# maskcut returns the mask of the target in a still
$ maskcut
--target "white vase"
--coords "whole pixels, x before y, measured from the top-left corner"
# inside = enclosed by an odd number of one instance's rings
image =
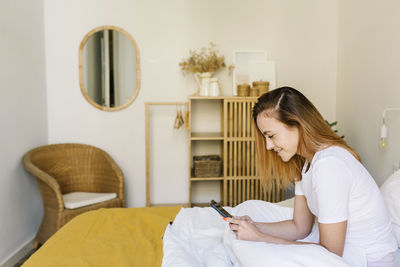
[[[219,83],[218,78],[211,78],[210,81],[209,90],[208,95],[211,96],[219,96],[220,94],[220,87]]]
[[[194,75],[199,87],[199,95],[202,96],[208,96],[209,94],[209,88],[212,74],[209,72],[205,72],[203,73],[195,73]]]

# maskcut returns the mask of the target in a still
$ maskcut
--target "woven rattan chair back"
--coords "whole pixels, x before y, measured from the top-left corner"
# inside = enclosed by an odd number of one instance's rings
[[[41,147],[36,149],[31,152],[31,162],[43,171],[50,175],[56,180],[60,187],[62,194],[73,192],[102,192],[107,193],[112,191],[109,185],[103,183],[116,179],[117,175],[110,164],[110,158],[104,151],[92,146],[76,144],[60,144]],[[109,177],[109,180],[103,180],[102,177]]]

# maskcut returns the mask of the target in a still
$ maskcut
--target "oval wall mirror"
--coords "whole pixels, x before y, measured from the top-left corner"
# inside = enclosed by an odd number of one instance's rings
[[[94,106],[99,109],[107,111],[113,111],[120,110],[130,105],[135,99],[139,91],[140,83],[140,73],[139,54],[137,46],[133,38],[123,29],[113,26],[101,26],[90,31],[83,39],[80,45],[79,52],[79,71],[81,92],[87,101]]]

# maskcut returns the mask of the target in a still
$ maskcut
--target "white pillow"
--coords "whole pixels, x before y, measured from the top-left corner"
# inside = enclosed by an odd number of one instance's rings
[[[390,217],[392,222],[392,226],[399,245],[400,247],[400,170],[398,170],[390,176],[384,183],[380,188],[382,194],[389,212]]]
[[[74,209],[82,207],[113,199],[117,197],[117,193],[100,193],[80,192],[70,192],[72,193],[65,194],[63,195],[64,207],[68,209]]]

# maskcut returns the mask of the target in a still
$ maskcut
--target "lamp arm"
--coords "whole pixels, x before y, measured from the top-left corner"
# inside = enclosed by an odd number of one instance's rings
[[[383,111],[382,116],[383,120],[383,122],[386,114],[386,112],[391,111],[400,111],[400,108],[385,108]]]
[[[387,132],[387,128],[385,124],[385,118],[386,112],[391,111],[400,111],[400,108],[386,108],[383,110],[382,117],[381,135],[381,142],[380,144],[383,149],[386,145]]]

